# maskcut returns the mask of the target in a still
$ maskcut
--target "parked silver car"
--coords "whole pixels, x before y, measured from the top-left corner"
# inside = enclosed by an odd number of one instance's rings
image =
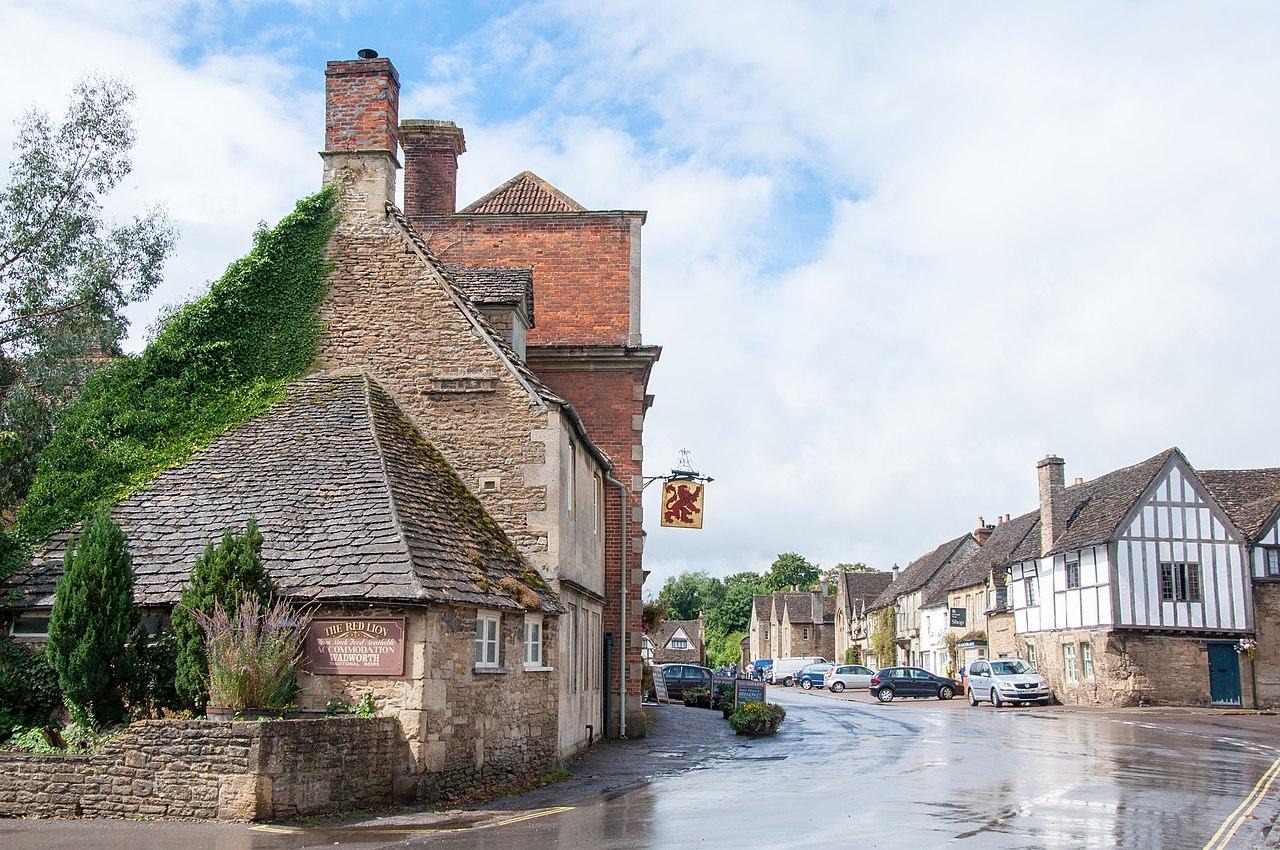
[[[871,678],[875,673],[865,666],[857,665],[840,665],[833,668],[827,672],[824,682],[824,686],[833,692],[839,693],[848,688],[859,690],[865,690],[869,687]]]
[[[975,706],[982,700],[990,701],[995,708],[1006,704],[1023,704],[1035,702],[1047,706],[1052,696],[1047,680],[1026,661],[1017,658],[1007,659],[979,659],[970,665],[967,674],[968,682],[967,695],[970,706]]]

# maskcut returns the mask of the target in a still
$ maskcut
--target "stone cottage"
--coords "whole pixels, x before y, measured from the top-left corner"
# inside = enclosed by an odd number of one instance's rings
[[[703,621],[700,616],[697,620],[673,621],[665,621],[658,625],[649,636],[653,647],[652,664],[679,663],[706,665],[705,632]]]
[[[886,590],[893,578],[893,573],[886,571],[859,571],[841,570],[837,576],[837,591],[835,599],[835,660],[843,662],[848,659],[850,649],[854,649],[854,660],[860,663],[865,656],[855,642],[856,625],[865,618],[865,607]]]
[[[557,760],[558,684],[554,667],[544,661],[558,657],[563,609],[550,583],[526,560],[433,444],[422,435],[384,387],[366,372],[353,368],[315,373],[288,386],[285,400],[216,440],[185,465],[163,473],[112,509],[130,545],[138,604],[163,617],[188,582],[191,566],[209,542],[255,518],[263,536],[263,561],[284,595],[311,605],[319,626],[358,623],[377,639],[343,634],[347,651],[367,654],[377,673],[361,673],[334,653],[310,654],[298,701],[301,708],[320,709],[334,696],[354,701],[371,691],[380,712],[398,717],[403,751],[395,788],[400,799],[432,800],[472,788],[499,785],[548,770]],[[38,554],[29,572],[16,577],[15,631],[29,639],[42,637],[69,533],[62,533]],[[336,670],[319,667],[337,658]]]
[[[754,596],[748,633],[752,659],[815,656],[831,659],[835,651],[835,615],[836,599],[827,594],[827,585],[824,580],[818,590],[810,592],[793,591]]]

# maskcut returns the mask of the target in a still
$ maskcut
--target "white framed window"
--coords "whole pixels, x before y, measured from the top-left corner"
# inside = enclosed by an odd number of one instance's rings
[[[1065,584],[1067,589],[1076,589],[1081,586],[1080,579],[1080,566],[1078,554],[1067,554],[1065,564]]]
[[[46,614],[27,614],[19,615],[12,620],[10,627],[10,633],[14,638],[33,640],[46,639],[48,635],[50,616]]]
[[[1266,576],[1273,577],[1280,577],[1280,548],[1271,547],[1263,548],[1264,572]]]
[[[572,516],[575,512],[576,502],[576,468],[577,446],[570,438],[568,445],[568,455],[564,478],[565,500],[567,513]]]
[[[500,659],[499,645],[500,641],[500,613],[482,610],[477,612],[475,631],[475,667],[480,668],[498,668]]]
[[[1064,667],[1064,678],[1067,683],[1075,683],[1078,679],[1076,664],[1076,648],[1074,644],[1064,644],[1062,648]]]
[[[524,667],[543,667],[543,619],[541,615],[526,615],[524,623]]]
[[[575,693],[579,691],[580,647],[580,636],[579,609],[577,605],[569,604],[569,637],[568,641],[570,654],[569,664],[570,674],[569,691]]]
[[[802,639],[807,640],[810,638],[809,629],[808,627],[802,627]]]
[[[670,642],[670,648],[676,650],[687,650],[689,647],[689,643],[687,639],[680,637],[678,638],[673,638]]]
[[[1026,648],[1026,659],[1030,666],[1034,668],[1036,667],[1036,660],[1035,645],[1027,643]]]
[[[1026,602],[1026,607],[1034,607],[1037,603],[1036,589],[1037,576],[1033,574],[1024,575],[1024,582]]]
[[[601,648],[601,614],[592,610],[590,614],[589,639],[589,690],[600,690],[601,662],[600,658]]]
[[[1080,645],[1080,655],[1084,680],[1089,681],[1094,679],[1094,669],[1092,655],[1092,648],[1090,642],[1082,642]]]

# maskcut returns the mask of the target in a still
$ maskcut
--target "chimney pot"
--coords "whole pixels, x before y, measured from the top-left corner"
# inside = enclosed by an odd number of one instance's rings
[[[376,50],[369,48],[364,48],[357,51],[357,56],[361,59],[367,60],[379,58],[379,54]]]
[[[1084,479],[1081,477],[1076,477],[1073,481],[1073,486],[1081,485],[1084,483]]]
[[[458,156],[466,151],[464,133],[454,122],[428,119],[408,119],[400,123],[400,140],[405,152],[405,214],[411,218],[428,215],[451,215],[456,212]]]

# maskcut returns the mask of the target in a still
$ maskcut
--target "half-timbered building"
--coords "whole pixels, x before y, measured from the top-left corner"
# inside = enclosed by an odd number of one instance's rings
[[[1239,704],[1250,695],[1238,672],[1236,641],[1253,633],[1252,589],[1242,547],[1243,537],[1179,449],[1171,448],[1141,463],[1065,487],[1064,461],[1052,455],[1039,462],[1039,552],[1010,566],[1010,586],[1017,634],[1063,702],[1103,704],[1184,703]]]

